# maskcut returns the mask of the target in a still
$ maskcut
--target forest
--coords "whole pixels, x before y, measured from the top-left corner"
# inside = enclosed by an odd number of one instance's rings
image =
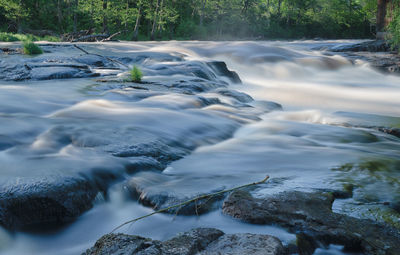
[[[202,40],[247,39],[332,38],[371,38],[375,35],[377,0],[84,0],[0,0],[0,32],[28,32],[32,30],[40,30],[45,31],[49,34],[61,34],[91,29],[97,33],[111,34],[120,32],[116,38],[126,40],[185,40],[189,39]]]

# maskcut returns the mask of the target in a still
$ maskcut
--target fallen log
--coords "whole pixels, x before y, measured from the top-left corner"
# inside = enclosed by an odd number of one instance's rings
[[[107,38],[111,36],[107,34],[93,34],[95,35],[90,35],[82,36],[78,38],[72,40],[72,42],[97,42],[102,41],[102,40]]]
[[[81,37],[86,36],[93,34],[94,30],[94,28],[90,28],[92,29],[77,31],[79,32],[74,32],[63,34],[61,38],[63,42],[64,41],[68,41],[71,42],[76,39]]]
[[[120,31],[118,32],[113,34],[107,38],[104,39],[99,42],[102,42],[111,41],[112,39],[113,38],[118,35],[122,33],[124,31]]]

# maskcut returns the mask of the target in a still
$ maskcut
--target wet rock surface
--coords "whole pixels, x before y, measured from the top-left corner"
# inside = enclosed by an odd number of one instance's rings
[[[55,79],[78,78],[82,78],[99,76],[100,74],[92,69],[98,67],[116,68],[112,62],[103,57],[87,54],[75,57],[66,57],[56,56],[28,58],[7,60],[0,60],[0,79],[11,81],[32,80],[48,80]]]
[[[223,212],[235,218],[254,224],[276,224],[285,228],[294,233],[303,233],[306,235],[298,237],[298,248],[304,250],[303,254],[312,254],[315,249],[318,245],[337,244],[344,245],[347,250],[359,251],[368,254],[397,254],[400,247],[400,234],[399,230],[386,225],[379,224],[372,221],[359,219],[332,212],[331,208],[334,198],[332,194],[328,193],[307,193],[296,191],[285,192],[272,196],[264,198],[255,198],[245,191],[238,191],[233,193],[224,201]]]
[[[253,254],[278,255],[283,254],[284,249],[280,241],[274,237],[266,235],[246,234],[225,234],[221,231],[217,229],[207,228],[198,228],[178,235],[172,239],[162,242],[143,238],[143,237],[120,234],[108,234],[99,239],[94,246],[83,254],[88,255],[135,254],[148,255],[152,254],[167,255],[218,254]]]
[[[397,49],[391,47],[390,43],[384,40],[376,40],[374,41],[369,41],[353,44],[339,45],[331,47],[324,47],[314,48],[317,50],[325,50],[336,54],[339,53],[353,62],[362,61],[367,62],[373,67],[378,70],[382,72],[389,73],[400,73],[400,56],[396,53]]]
[[[39,225],[55,225],[70,222],[75,219],[93,206],[93,201],[99,191],[98,187],[84,178],[74,178],[70,177],[68,178],[37,178],[36,180],[31,178],[18,178],[15,183],[2,184],[0,190],[0,225],[10,229],[16,229]]]
[[[226,234],[221,237],[217,240],[210,244],[204,251],[199,253],[203,255],[220,254],[226,254],[237,255],[244,254],[265,255],[269,255],[284,254],[284,249],[280,240],[272,236],[266,235],[251,234],[245,233],[240,234]]]
[[[345,56],[353,61],[362,60],[369,63],[371,66],[380,71],[387,73],[398,73],[400,70],[400,58],[398,54],[394,53],[385,52],[381,53],[361,52],[353,52],[355,53],[344,52]]]
[[[383,40],[376,40],[374,41],[368,41],[360,43],[348,45],[335,46],[331,48],[331,51],[336,52],[389,52],[393,50],[391,46],[387,41]]]
[[[206,194],[197,194],[189,191],[185,192],[181,190],[177,190],[173,187],[185,185],[185,179],[178,179],[163,175],[159,173],[149,172],[145,173],[139,173],[135,175],[128,181],[124,185],[124,189],[131,198],[136,200],[146,206],[152,207],[153,209],[158,210],[174,206]],[[187,204],[177,207],[172,208],[165,213],[176,215],[199,215],[218,209],[218,201],[220,201],[224,198],[224,194],[201,199],[199,199]],[[217,192],[221,190],[216,190],[209,192],[212,193]]]

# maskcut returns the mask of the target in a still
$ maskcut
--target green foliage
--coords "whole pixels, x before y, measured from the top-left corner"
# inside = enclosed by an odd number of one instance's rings
[[[24,54],[31,55],[43,54],[43,50],[41,48],[31,41],[24,41],[23,44],[23,50]]]
[[[398,47],[400,47],[400,8],[396,8],[394,11],[394,13],[393,18],[388,27],[388,31],[390,32],[390,38],[387,39],[389,39],[391,43],[393,48]]]
[[[0,29],[15,32],[24,28],[52,30],[59,33],[71,32],[75,30],[94,29],[95,33],[124,31],[116,38],[123,39],[131,39],[135,27],[138,27],[138,37],[142,40],[148,40],[152,34],[155,39],[218,39],[257,38],[261,39],[282,38],[311,38],[315,37],[332,38],[372,37],[374,31],[373,26],[376,15],[376,0],[115,0],[111,1],[95,0],[80,1],[76,0],[59,0],[55,1],[37,0],[0,0]]]
[[[136,66],[134,66],[130,72],[131,80],[133,82],[135,82],[140,83],[142,79],[143,75],[142,71]]]
[[[19,41],[19,38],[18,38],[14,35],[10,33],[8,33],[0,32],[0,41],[5,42],[10,42]]]
[[[40,37],[29,34],[18,34],[10,33],[0,32],[0,41],[5,42],[24,41],[45,41],[56,42],[60,41],[60,39],[56,37],[52,36],[48,36]]]

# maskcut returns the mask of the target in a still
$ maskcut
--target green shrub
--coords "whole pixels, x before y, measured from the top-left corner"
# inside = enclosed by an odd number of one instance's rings
[[[390,34],[388,38],[392,45],[392,49],[394,49],[398,47],[400,47],[400,9],[398,8],[396,8],[393,13],[393,18],[388,27],[388,30]]]
[[[53,42],[60,42],[60,38],[54,36],[50,36],[48,35],[43,37],[39,40]]]
[[[24,41],[23,44],[23,48],[24,54],[31,55],[42,54],[43,52],[43,50],[38,46],[31,41]]]
[[[131,71],[130,73],[131,75],[131,81],[136,82],[141,82],[143,75],[142,71],[136,66],[134,66]]]
[[[16,34],[12,33],[0,32],[0,41],[6,42],[23,41],[41,41],[39,40],[54,42],[58,42],[61,40],[57,37],[53,36],[47,36],[41,37],[30,34]]]
[[[8,33],[0,32],[0,41],[5,42],[10,42],[19,41],[19,38],[18,38],[12,34]]]

